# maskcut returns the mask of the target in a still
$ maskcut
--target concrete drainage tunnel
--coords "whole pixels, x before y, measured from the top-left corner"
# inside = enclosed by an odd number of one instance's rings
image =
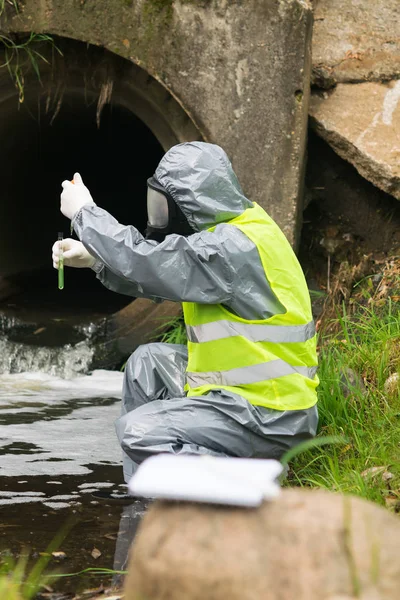
[[[98,322],[106,323],[109,338],[115,328],[120,330],[123,310],[127,311],[127,319],[135,321],[134,299],[107,291],[88,269],[65,269],[65,290],[59,291],[57,287],[57,274],[52,267],[51,248],[59,231],[68,238],[70,222],[59,211],[59,200],[62,180],[72,178],[75,171],[79,171],[98,205],[107,210],[122,224],[133,224],[143,233],[146,226],[146,181],[153,173],[164,152],[173,144],[190,139],[201,139],[193,124],[183,110],[164,88],[139,67],[105,50],[70,40],[61,39],[56,42],[62,50],[62,58],[56,57],[56,70],[54,63],[41,69],[41,84],[32,76],[25,85],[23,103],[19,103],[12,80],[3,76],[0,94],[0,121],[2,176],[2,192],[0,228],[0,326],[10,340],[36,345],[55,346],[82,340],[82,326]],[[117,351],[108,338],[95,366],[114,366],[128,351],[128,346],[142,341],[143,323],[131,323],[126,348]],[[149,320],[148,330],[160,311],[167,314],[173,307],[159,308],[152,303],[144,306],[142,301],[136,318],[140,321]],[[112,357],[104,347],[113,347]],[[141,334],[134,334],[138,326]]]

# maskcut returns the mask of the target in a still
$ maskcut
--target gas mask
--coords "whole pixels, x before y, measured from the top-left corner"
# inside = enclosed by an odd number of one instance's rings
[[[166,235],[174,233],[186,236],[195,232],[190,226],[181,210],[170,195],[153,176],[147,180],[148,189],[147,192],[147,203],[148,221],[146,231],[146,239],[150,239],[161,243],[165,239]]]

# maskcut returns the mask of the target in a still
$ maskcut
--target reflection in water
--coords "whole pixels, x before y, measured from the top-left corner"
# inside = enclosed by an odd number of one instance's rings
[[[116,571],[123,571],[127,570],[129,557],[129,549],[132,542],[135,537],[138,527],[144,514],[152,501],[148,501],[138,501],[127,506],[122,510],[115,550],[113,568]],[[119,574],[114,574],[111,585],[118,586],[122,585],[122,580],[123,576]]]
[[[0,553],[10,551],[17,557],[25,547],[30,549],[33,563],[72,515],[76,521],[60,548],[68,557],[56,569],[66,573],[72,573],[90,567],[124,570],[129,547],[148,504],[145,500],[96,499],[96,493],[100,490],[114,492],[115,498],[124,498],[126,487],[122,476],[121,451],[114,429],[114,421],[119,415],[123,373],[99,370],[91,374],[65,379],[48,373],[36,372],[0,375]],[[88,575],[83,578],[60,578],[52,587],[57,590],[78,592],[99,583],[99,576]],[[102,553],[97,559],[92,554],[94,547]],[[111,585],[111,574],[106,582],[103,578],[104,585]],[[112,583],[117,585],[120,581],[117,576]]]
[[[0,452],[3,456],[0,466],[0,476],[17,476],[21,477],[45,474],[57,475],[89,473],[87,463],[100,464],[121,464],[121,452],[114,430],[114,422],[119,413],[119,399],[121,395],[123,374],[118,372],[94,371],[92,375],[66,380],[45,374],[35,373],[4,375],[0,376]],[[17,448],[25,451],[14,452]]]

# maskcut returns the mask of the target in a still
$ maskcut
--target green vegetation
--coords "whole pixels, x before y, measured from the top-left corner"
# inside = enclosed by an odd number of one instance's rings
[[[161,327],[156,330],[156,335],[157,341],[161,342],[179,344],[186,344],[187,338],[183,315],[174,318],[169,321],[165,322],[162,326],[163,333],[160,336],[159,330],[160,332]]]
[[[9,554],[2,554],[0,566],[0,598],[6,600],[33,600],[37,595],[52,579],[53,575],[46,572],[47,567],[52,557],[52,553],[57,549],[64,539],[71,527],[71,523],[69,521],[57,534],[40,557],[32,567],[28,568],[28,563],[30,558],[28,550],[24,553],[16,560]]]
[[[19,34],[6,34],[0,30],[0,50],[4,49],[4,61],[0,64],[0,68],[7,68],[10,76],[18,92],[18,98],[20,103],[24,102],[25,92],[25,76],[30,69],[33,69],[39,81],[41,81],[39,64],[41,60],[49,65],[49,62],[43,54],[43,45],[48,44],[60,54],[62,54],[60,49],[56,46],[52,37],[46,34],[40,34],[33,32],[26,36],[22,36]],[[0,0],[0,18],[4,11],[6,4],[6,0]],[[7,3],[12,5],[16,12],[18,12],[18,4],[16,0],[11,0]]]
[[[14,8],[15,12],[18,12],[18,4],[17,0],[0,0],[0,16],[2,15],[5,9],[6,5],[7,4],[8,4]]]
[[[29,576],[26,575],[26,567],[28,559],[27,555],[23,556],[17,561],[7,554],[2,560],[0,568],[0,597],[9,600],[29,600],[42,588],[46,585],[49,579],[42,574],[39,586],[31,586],[28,582]]]
[[[292,462],[288,484],[326,488],[335,491],[354,494],[398,510],[400,506],[400,389],[397,381],[400,364],[400,315],[389,297],[383,305],[376,305],[370,295],[366,303],[353,305],[352,315],[347,315],[345,307],[332,324],[337,326],[335,331],[320,338],[319,399],[320,426],[317,440],[326,436],[340,437],[344,443],[328,445],[299,454]]]
[[[56,46],[51,36],[44,34],[38,34],[31,32],[28,38],[18,41],[17,36],[11,37],[0,32],[0,44],[5,49],[4,54],[5,59],[0,68],[7,68],[18,92],[19,103],[23,103],[25,95],[25,76],[28,70],[32,67],[37,77],[41,81],[39,63],[40,60],[48,64],[50,63],[43,54],[37,48],[39,44],[48,43],[60,54],[62,53]]]
[[[81,576],[89,573],[96,577],[97,582],[100,577],[108,577],[115,574],[126,574],[126,571],[117,571],[112,569],[96,567],[83,569],[75,573],[57,573],[55,569],[49,569],[52,560],[57,558],[57,552],[73,526],[77,523],[72,516],[63,526],[33,565],[29,550],[24,551],[17,560],[9,553],[1,552],[0,569],[0,600],[35,600],[43,589],[52,584],[59,578]],[[84,592],[82,598],[88,597]]]
[[[148,26],[151,27],[151,32],[154,32],[154,27],[158,25],[163,25],[169,23],[172,17],[173,13],[173,0],[146,0],[143,4],[143,15],[144,19],[148,21]]]
[[[25,554],[16,561],[10,555],[3,558],[0,567],[0,598],[6,600],[34,600],[40,592],[47,586],[59,578],[71,577],[83,575],[89,573],[95,576],[97,580],[103,576],[110,577],[110,575],[121,574],[125,575],[128,571],[117,571],[112,569],[102,568],[87,568],[75,573],[61,573],[63,574],[45,572],[46,567],[52,556],[48,549],[29,571],[27,565],[29,559],[29,555]],[[86,597],[84,592],[82,599]]]

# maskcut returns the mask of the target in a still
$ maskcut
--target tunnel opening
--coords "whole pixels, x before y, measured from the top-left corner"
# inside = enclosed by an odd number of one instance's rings
[[[52,323],[66,322],[70,325],[92,323],[118,313],[135,299],[108,291],[90,270],[65,267],[65,287],[61,292],[57,285],[57,273],[52,266],[51,248],[59,232],[70,238],[70,221],[60,213],[61,182],[79,172],[98,206],[108,211],[122,224],[136,226],[143,234],[147,223],[146,183],[166,150],[176,143],[202,138],[190,118],[169,92],[143,69],[103,48],[64,38],[53,38],[61,53],[45,47],[40,50],[49,62],[40,64],[40,82],[33,70],[25,76],[25,99],[21,105],[12,79],[3,72],[0,76],[0,134],[2,141],[0,152],[3,173],[0,206],[0,326],[9,316],[22,322],[36,324],[40,330]],[[33,335],[28,342],[37,343]]]
[[[57,118],[46,112],[43,100],[35,107],[35,98],[28,98],[16,114],[15,99],[11,99],[1,111],[2,119],[7,115],[7,144],[1,152],[6,181],[3,180],[3,194],[6,200],[1,221],[1,228],[7,238],[7,245],[2,251],[1,269],[10,285],[10,295],[5,295],[0,304],[0,311],[35,313],[46,311],[49,316],[69,315],[75,319],[101,316],[120,309],[132,300],[128,297],[110,292],[86,269],[65,268],[65,290],[59,291],[57,287],[57,274],[51,264],[51,247],[60,231],[66,237],[71,237],[69,220],[60,213],[61,181],[73,178],[73,173],[79,170],[97,205],[108,211],[121,223],[135,225],[142,234],[146,226],[146,181],[153,173],[163,153],[161,145],[145,124],[125,107],[115,104],[107,104],[103,109],[98,127],[96,121],[96,102],[86,105],[79,95],[65,93]]]

